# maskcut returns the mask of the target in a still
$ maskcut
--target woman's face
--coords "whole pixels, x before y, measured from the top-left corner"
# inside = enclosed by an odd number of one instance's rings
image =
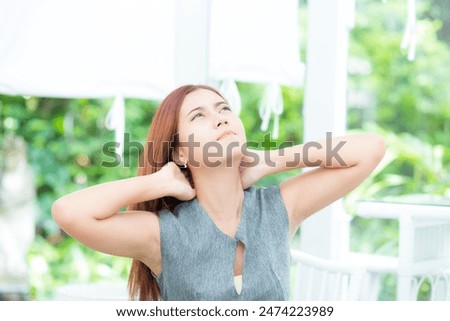
[[[219,95],[212,91],[205,89],[198,89],[186,96],[181,107],[180,112],[178,126],[179,139],[180,145],[178,151],[181,159],[185,159],[189,167],[201,167],[205,166],[216,167],[224,164],[229,167],[237,165],[233,161],[240,161],[244,151],[246,139],[245,130],[241,120],[232,110],[228,103]]]

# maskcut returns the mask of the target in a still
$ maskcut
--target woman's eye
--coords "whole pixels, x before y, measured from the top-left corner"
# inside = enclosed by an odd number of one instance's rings
[[[198,118],[198,116],[203,116],[203,114],[202,113],[198,113],[194,115],[191,119],[191,121],[196,120],[194,119]],[[221,108],[221,111],[226,110],[232,111],[230,107],[229,106],[225,106]]]
[[[202,116],[202,114],[200,113],[195,114],[192,118],[191,121],[197,118],[197,116]]]

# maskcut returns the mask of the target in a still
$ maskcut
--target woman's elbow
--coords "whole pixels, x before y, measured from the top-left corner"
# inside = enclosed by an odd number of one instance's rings
[[[70,227],[72,219],[71,218],[73,217],[69,212],[67,207],[61,199],[57,199],[53,204],[51,208],[51,215],[53,219],[63,230],[67,230]]]
[[[371,134],[368,138],[367,146],[368,150],[367,152],[368,162],[374,165],[375,166],[379,164],[383,158],[385,154],[387,146],[385,141],[384,138],[376,134]]]

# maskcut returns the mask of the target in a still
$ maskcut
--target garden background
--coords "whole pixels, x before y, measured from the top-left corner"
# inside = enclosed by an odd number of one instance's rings
[[[386,139],[388,146],[386,157],[374,173],[357,189],[345,197],[346,210],[352,215],[355,201],[361,199],[383,199],[404,195],[413,195],[417,198],[438,195],[450,197],[450,60],[450,8],[447,0],[417,1],[417,19],[418,35],[416,57],[412,62],[407,59],[407,53],[400,46],[406,21],[406,1],[394,0],[387,1],[357,0],[356,24],[351,33],[348,70],[348,105],[347,124],[348,132],[377,132]],[[58,99],[0,95],[0,143],[10,130],[25,138],[29,163],[34,172],[39,211],[36,223],[36,237],[27,255],[31,289],[30,299],[39,300],[51,299],[57,287],[70,283],[81,283],[101,281],[126,281],[130,265],[130,259],[110,256],[90,250],[62,232],[51,218],[50,210],[54,201],[63,195],[95,184],[135,176],[140,150],[124,147],[124,160],[118,167],[101,167],[102,161],[112,161],[102,150],[104,143],[114,140],[114,133],[105,128],[105,117],[114,99]],[[351,222],[351,250],[396,256],[397,222],[387,220],[368,220],[356,217]],[[303,143],[303,121],[302,117],[303,89],[283,87],[284,111],[280,119],[280,133],[277,143],[289,141],[295,144]],[[258,105],[264,88],[263,84],[238,83],[242,101],[241,117],[249,140],[262,142],[266,133],[259,129]],[[159,102],[126,98],[126,130],[130,140],[144,144],[148,128]],[[277,184],[297,171],[290,171],[264,178],[256,186]],[[386,279],[380,300],[389,300],[395,297],[395,290],[389,285],[396,280]],[[300,31],[305,34],[307,11],[306,1],[300,1]],[[306,45],[303,40],[301,57],[305,57]],[[73,128],[66,126],[72,121]]]

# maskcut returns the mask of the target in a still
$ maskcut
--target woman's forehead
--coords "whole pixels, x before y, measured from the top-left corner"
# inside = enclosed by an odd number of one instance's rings
[[[225,101],[222,97],[216,93],[210,90],[204,89],[197,89],[186,96],[181,107],[181,114],[186,115],[194,108],[201,106],[207,107],[214,104],[219,101]]]

